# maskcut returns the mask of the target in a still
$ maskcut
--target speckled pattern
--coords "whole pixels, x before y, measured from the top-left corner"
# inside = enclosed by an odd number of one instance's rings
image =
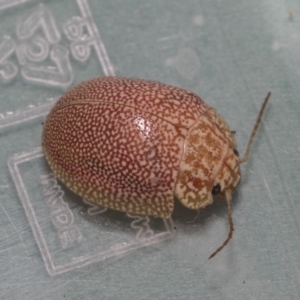
[[[240,179],[239,158],[233,153],[233,149],[236,147],[233,136],[224,120],[217,115],[214,109],[209,108],[206,112],[190,129],[185,141],[184,154],[181,160],[177,183],[175,187],[175,195],[186,207],[197,210],[206,206],[212,203],[213,199],[211,192],[214,183],[219,183],[223,192],[225,188],[232,192]]]
[[[223,174],[219,179],[222,187],[222,193],[228,186],[232,191],[239,180],[238,158],[231,155],[235,144],[233,136],[226,122],[196,95],[186,90],[152,81],[114,77],[101,77],[82,83],[64,94],[51,111],[44,125],[43,138],[43,150],[51,169],[62,182],[75,193],[98,205],[129,213],[167,218],[172,214],[175,194],[184,205],[190,208],[197,209],[206,205],[212,201],[211,189],[218,172]],[[229,156],[231,162],[230,170],[223,167]],[[224,175],[235,178],[230,182],[223,179]]]

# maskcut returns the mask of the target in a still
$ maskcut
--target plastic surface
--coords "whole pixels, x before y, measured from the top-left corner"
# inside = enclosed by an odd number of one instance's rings
[[[297,1],[235,1],[171,0],[163,1],[127,0],[74,0],[70,1],[0,0],[0,168],[0,299],[274,299],[300,299],[300,244],[299,155],[300,149],[299,122],[300,5]],[[94,207],[75,196],[58,183],[50,172],[41,152],[42,123],[53,104],[66,89],[89,77],[115,75],[153,79],[192,90],[221,114],[235,131],[239,151],[242,155],[261,104],[268,91],[272,91],[272,96],[250,154],[250,161],[242,166],[242,181],[233,195],[233,218],[235,229],[232,241],[212,260],[208,260],[209,255],[226,239],[228,231],[225,202],[217,199],[212,206],[199,213],[185,209],[177,202],[172,220],[141,218]]]

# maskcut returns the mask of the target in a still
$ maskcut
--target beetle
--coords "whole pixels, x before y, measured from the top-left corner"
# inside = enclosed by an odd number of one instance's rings
[[[244,158],[240,159],[234,136],[225,120],[211,107],[204,102],[195,94],[187,90],[154,81],[113,76],[96,78],[81,83],[65,93],[53,107],[44,124],[42,139],[43,152],[51,169],[60,181],[73,192],[96,205],[128,213],[164,218],[170,218],[174,208],[174,195],[185,207],[195,210],[200,210],[213,202],[213,195],[220,195],[227,202],[227,212],[230,229],[227,239],[210,257],[214,256],[230,241],[234,230],[231,209],[232,193],[241,180],[240,164],[248,160],[249,151],[271,93],[268,94],[262,106],[250,138]]]

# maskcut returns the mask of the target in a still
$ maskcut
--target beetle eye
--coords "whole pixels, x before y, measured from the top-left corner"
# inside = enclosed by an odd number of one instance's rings
[[[239,153],[237,149],[234,148],[233,151],[236,156],[239,157]]]
[[[215,195],[220,193],[221,191],[221,187],[219,183],[214,183],[212,190],[212,194]]]

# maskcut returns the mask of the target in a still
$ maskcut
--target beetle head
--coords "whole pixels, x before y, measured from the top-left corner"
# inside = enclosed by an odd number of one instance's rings
[[[239,152],[234,148],[229,148],[227,154],[217,175],[215,178],[211,191],[213,195],[219,195],[224,198],[228,193],[232,193],[239,183],[241,178]]]

